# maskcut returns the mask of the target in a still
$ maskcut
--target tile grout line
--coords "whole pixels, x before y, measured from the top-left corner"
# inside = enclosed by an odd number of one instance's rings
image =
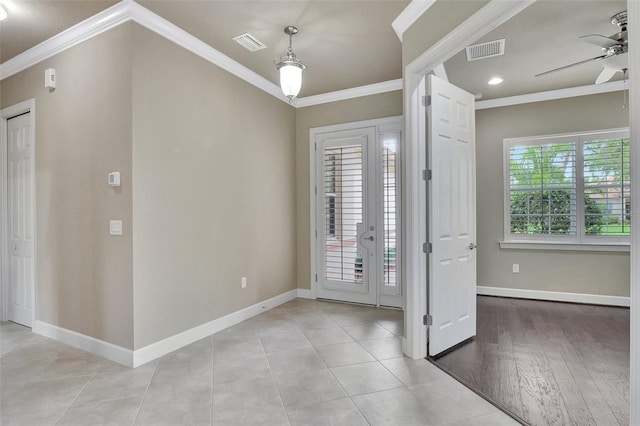
[[[360,408],[353,400],[351,395],[347,391],[337,378],[333,372],[331,367],[327,366],[329,372],[333,378],[343,390],[346,396],[359,413],[364,421],[369,425],[371,425]],[[343,326],[339,326],[341,330],[351,337],[353,340],[353,337],[345,330],[344,330]],[[312,346],[317,355],[321,360],[320,354],[316,352],[316,348]],[[355,342],[360,346],[358,341],[354,339]],[[366,349],[362,348],[367,352]],[[355,363],[351,365],[356,365]],[[373,355],[371,355],[374,359]]]
[[[145,401],[151,384],[156,373],[160,363],[161,358],[156,361],[156,365],[155,365],[153,373],[152,373],[146,388],[144,394],[137,411],[133,422],[132,425],[136,424],[139,418],[141,411],[142,408]]]
[[[70,404],[65,410],[55,423],[57,425],[59,424],[62,419],[67,413],[71,408],[75,402],[76,402],[80,395],[91,381],[96,375],[99,370],[99,367],[90,377],[87,381],[82,387],[78,393]]]
[[[260,342],[260,346],[262,350],[268,365],[271,376],[277,391],[279,400],[280,400],[281,406],[286,416],[288,424],[291,426],[291,421],[289,417],[289,414],[284,404],[280,390],[272,368],[262,340],[262,335],[258,332],[258,339]]]

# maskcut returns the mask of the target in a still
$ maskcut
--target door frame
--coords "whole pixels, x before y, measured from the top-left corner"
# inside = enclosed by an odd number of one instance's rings
[[[423,251],[423,244],[427,243],[427,186],[421,175],[426,168],[426,153],[424,148],[426,120],[422,98],[425,94],[425,75],[435,70],[447,60],[478,39],[499,26],[535,2],[537,0],[491,0],[490,2],[406,66],[404,70],[404,96],[405,126],[403,158],[405,164],[403,178],[403,227],[404,279],[406,292],[405,319],[405,338],[403,342],[403,351],[408,357],[416,359],[427,357],[427,330],[423,323],[423,316],[427,314],[427,288],[428,282],[427,255]]]
[[[317,182],[316,151],[315,146],[317,134],[353,130],[370,127],[376,127],[376,144],[378,140],[378,134],[396,129],[401,130],[400,155],[400,176],[402,176],[404,143],[403,116],[393,116],[384,118],[367,120],[319,127],[311,128],[309,132],[309,161],[310,173],[309,192],[310,224],[309,228],[310,260],[310,273],[309,277],[311,296],[312,300],[317,298],[317,283],[316,279],[318,272],[316,235],[317,213],[316,192]],[[403,212],[402,190],[396,195],[399,199],[397,203],[397,217],[403,220]],[[397,278],[400,282],[402,287],[401,291],[404,302],[406,306],[405,285],[401,268],[399,268]],[[402,248],[397,258],[399,264],[401,264],[404,253]],[[401,247],[404,234],[401,231],[399,235]],[[376,292],[380,290],[376,284]],[[402,181],[399,186],[402,188]]]
[[[483,36],[532,4],[536,0],[491,0],[488,4],[404,68],[404,101],[405,121],[404,146],[405,172],[403,176],[404,202],[404,237],[405,270],[404,279],[407,298],[405,309],[405,338],[403,342],[403,352],[412,359],[426,356],[426,331],[421,319],[426,312],[426,256],[422,254],[421,247],[426,238],[426,233],[410,232],[425,225],[421,221],[421,212],[426,204],[419,204],[419,196],[426,191],[424,183],[419,177],[424,167],[424,158],[418,158],[421,139],[420,117],[421,103],[420,83],[424,80],[424,75],[479,38]],[[630,296],[631,310],[631,338],[630,403],[632,424],[640,419],[640,310],[640,228],[632,228],[630,261],[631,267]],[[630,123],[632,161],[640,164],[640,99],[630,95]],[[629,90],[632,94],[640,86],[640,53],[634,50],[629,53]],[[628,0],[627,5],[629,28],[640,28],[640,3]],[[640,219],[640,184],[632,187],[632,216]],[[640,31],[629,31],[630,43],[640,45]],[[632,180],[637,183],[640,179],[640,168],[632,168]],[[413,156],[417,161],[410,162]]]
[[[9,310],[9,287],[8,266],[9,262],[8,239],[8,170],[7,141],[8,119],[26,113],[30,113],[31,143],[34,148],[34,154],[33,161],[35,166],[35,115],[35,99],[33,98],[0,110],[0,264],[2,272],[0,276],[0,289],[2,296],[2,303],[0,303],[0,319],[4,321],[8,320]],[[36,197],[35,167],[31,169],[33,174],[33,198],[32,211],[34,223],[34,269],[33,273],[34,285],[32,296],[32,328],[35,324],[36,314],[37,264],[37,238]]]

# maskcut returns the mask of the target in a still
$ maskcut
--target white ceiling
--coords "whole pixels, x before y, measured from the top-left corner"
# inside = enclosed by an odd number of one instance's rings
[[[273,61],[285,54],[289,39],[282,30],[288,25],[298,26],[299,32],[293,39],[294,51],[307,66],[301,97],[402,78],[402,45],[390,25],[408,4],[410,0],[360,1],[301,0],[275,1],[271,0],[231,1],[148,0],[138,2],[153,12],[170,21],[275,84],[279,84],[279,77]],[[9,10],[9,18],[0,24],[0,61],[4,61],[80,21],[115,3],[102,1],[48,1],[0,0]],[[251,53],[233,41],[231,37],[248,32],[267,45],[266,49]]]
[[[307,64],[301,97],[402,78],[402,46],[390,25],[410,0],[277,0],[194,1],[190,0],[141,0],[140,4],[199,38],[216,49],[276,84],[279,78],[273,62],[285,52],[288,40],[282,30],[287,25],[296,25],[300,31],[294,38],[293,47],[299,58]],[[592,84],[601,70],[601,64],[591,63],[543,77],[534,78],[534,74],[602,54],[599,48],[579,40],[578,36],[595,33],[609,36],[618,29],[609,22],[610,16],[626,8],[625,0],[539,0],[520,14],[479,40],[484,41],[506,38],[506,55],[467,63],[463,50],[444,64],[450,81],[472,93],[483,93],[482,100]],[[0,0],[10,17],[0,23],[0,63],[5,61],[73,25],[116,3],[102,0]],[[266,49],[251,53],[232,41],[232,37],[248,31],[267,45]],[[486,81],[497,74],[506,80],[500,86],[489,86]],[[444,0],[452,7],[456,7],[455,0]]]
[[[107,1],[97,0],[87,1],[81,0],[61,1],[5,0],[0,0],[3,7],[8,13],[8,18],[0,22],[0,64],[22,52],[76,24],[117,3],[117,1]]]
[[[620,30],[609,22],[611,16],[626,9],[626,1],[613,0],[595,1],[567,0],[559,1],[539,0],[504,24],[477,41],[481,42],[506,38],[505,55],[467,62],[465,51],[460,52],[444,64],[450,81],[473,94],[482,93],[483,100],[593,84],[602,69],[602,65],[596,61],[545,76],[533,77],[538,73],[604,54],[599,47],[579,40],[580,35],[597,34],[609,36]],[[487,85],[488,80],[494,76],[500,76],[505,80],[502,84],[494,86]],[[622,73],[618,73],[614,79],[622,79]]]

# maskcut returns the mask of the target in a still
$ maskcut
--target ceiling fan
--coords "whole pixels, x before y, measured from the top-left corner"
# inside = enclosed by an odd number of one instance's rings
[[[618,26],[621,31],[608,37],[596,34],[587,35],[580,37],[581,40],[598,46],[602,48],[604,54],[599,56],[574,63],[538,74],[534,77],[538,77],[577,66],[583,64],[595,61],[600,61],[604,69],[597,78],[595,83],[600,84],[608,81],[614,76],[616,72],[624,72],[628,67],[628,46],[627,23],[627,11],[622,11],[611,17],[611,23]]]

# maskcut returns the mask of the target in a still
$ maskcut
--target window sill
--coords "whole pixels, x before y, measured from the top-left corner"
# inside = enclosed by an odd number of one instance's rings
[[[520,240],[518,241],[499,241],[499,245],[501,249],[534,250],[578,251],[589,251],[612,252],[630,252],[630,243],[624,242],[588,243],[572,243],[549,241]]]

